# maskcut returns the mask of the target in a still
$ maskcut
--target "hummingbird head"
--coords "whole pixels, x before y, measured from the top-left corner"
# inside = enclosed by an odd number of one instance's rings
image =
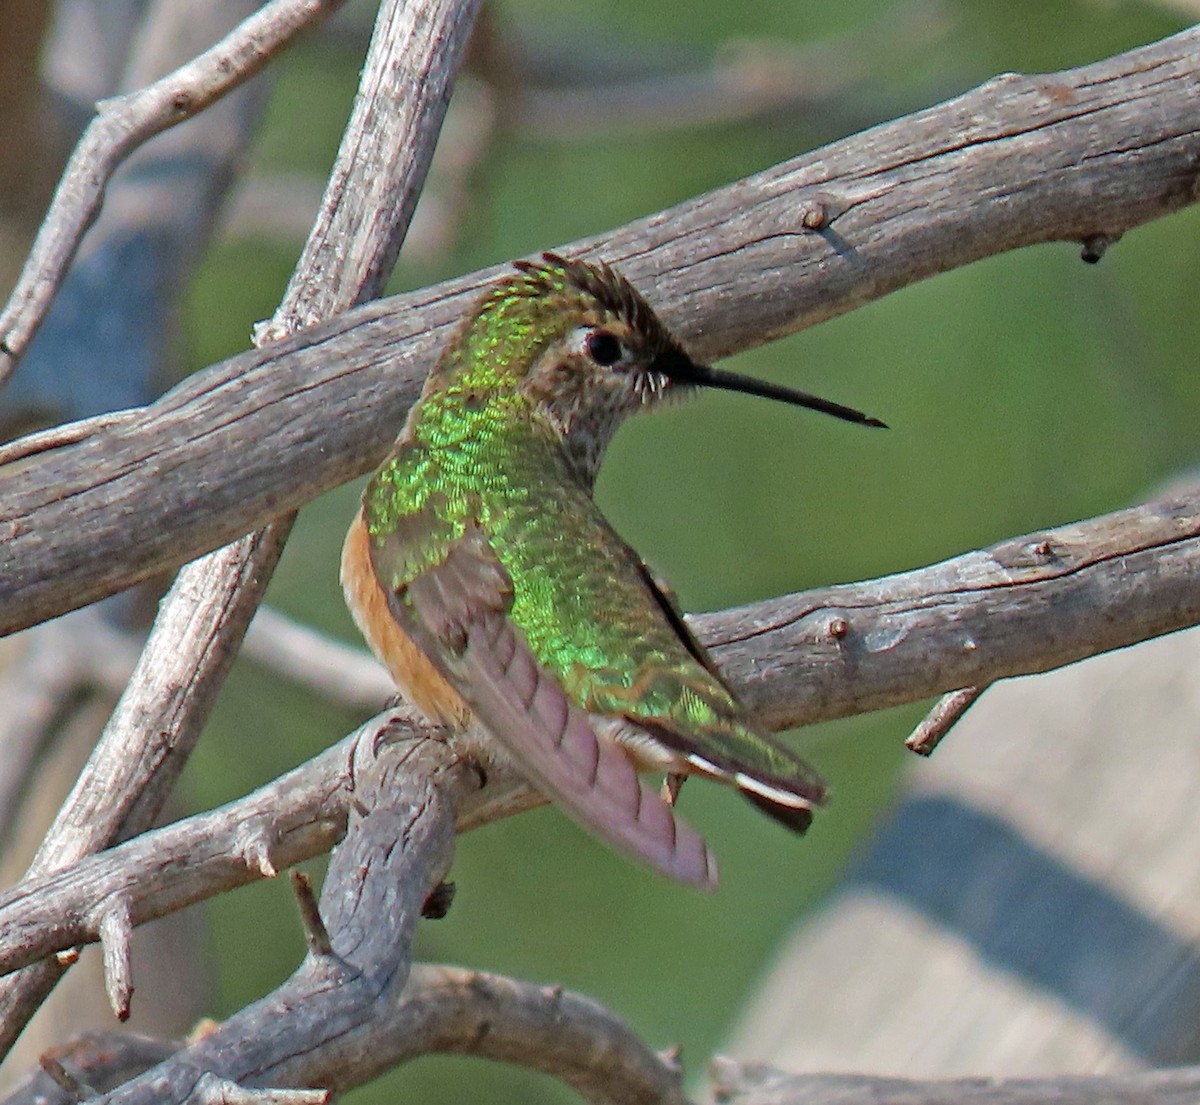
[[[559,434],[569,452],[579,460],[586,474],[594,478],[602,453],[624,417],[692,390],[673,370],[692,365],[691,359],[637,290],[608,264],[569,260],[547,252],[541,264],[518,262],[519,280],[537,296],[550,324],[544,329],[545,339],[518,386]]]
[[[485,298],[468,331],[467,344],[481,343],[492,355],[472,358],[475,363],[502,361],[509,367],[509,380],[558,435],[581,476],[590,484],[594,479],[605,449],[622,420],[628,415],[689,394],[703,386],[746,392],[816,409],[850,421],[877,426],[885,424],[858,411],[805,393],[736,374],[719,371],[693,360],[638,291],[622,275],[604,262],[593,263],[545,252],[540,263],[516,261],[517,274],[500,281]]]

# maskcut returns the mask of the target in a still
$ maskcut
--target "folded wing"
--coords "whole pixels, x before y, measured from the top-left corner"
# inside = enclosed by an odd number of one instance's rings
[[[676,880],[704,889],[716,886],[716,863],[703,840],[676,816],[673,809],[640,781],[632,761],[620,747],[599,737],[587,713],[569,699],[556,677],[539,665],[519,629],[508,616],[513,596],[509,575],[478,527],[472,524],[449,546],[441,562],[388,593],[394,616],[461,695],[490,734],[515,757],[532,780],[585,827],[620,850]],[[387,584],[386,566],[378,575]]]

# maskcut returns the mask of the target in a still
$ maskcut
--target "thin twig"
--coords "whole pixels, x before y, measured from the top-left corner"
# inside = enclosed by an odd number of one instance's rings
[[[130,1014],[130,1004],[133,990],[130,948],[133,928],[128,897],[124,895],[118,895],[106,902],[100,913],[99,927],[99,937],[102,947],[106,992],[114,1014],[120,1022],[127,1020]]]
[[[96,219],[109,178],[130,152],[154,135],[185,120],[254,75],[294,38],[296,33],[329,14],[342,0],[274,0],[209,50],[167,76],[134,93],[104,101],[74,152],[19,280],[0,318],[0,385],[8,378],[53,300],[86,229]]]
[[[931,709],[905,741],[906,747],[922,756],[929,756],[950,730],[987,689],[987,685],[959,689],[944,695]]]
[[[68,1070],[64,1063],[52,1054],[44,1054],[39,1061],[42,1069],[60,1089],[75,1101],[82,1102],[88,1098],[96,1096],[96,1090],[80,1077]]]
[[[1200,144],[1200,28],[1102,63],[1049,76],[1002,78],[953,101],[814,152],[604,236],[560,248],[606,256],[642,286],[698,357],[719,356],[810,325],[935,272],[1024,244],[1118,234],[1195,201]],[[7,562],[0,576],[0,632],[12,631],[118,589],[230,539],[379,463],[452,326],[495,269],[366,307],[263,352],[244,354],[198,374],[146,411],[138,425],[33,459],[0,501],[0,534]],[[820,227],[807,230],[801,214],[820,202]]]
[[[291,882],[298,904],[307,944],[310,954],[327,956],[332,954],[332,946],[328,932],[322,919],[316,898],[312,890],[311,881],[305,872],[291,871]]]
[[[139,1074],[173,1054],[181,1044],[177,1042],[157,1039],[129,1032],[86,1032],[48,1053],[40,1061],[41,1068],[13,1087],[3,1099],[4,1105],[68,1105],[82,1097],[89,1099]],[[52,1074],[46,1067],[47,1059],[54,1070]],[[66,1074],[65,1085],[59,1071]]]

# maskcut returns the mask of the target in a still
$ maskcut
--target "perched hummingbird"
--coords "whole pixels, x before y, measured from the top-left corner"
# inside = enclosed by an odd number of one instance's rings
[[[716,864],[702,838],[674,815],[674,798],[684,776],[696,773],[729,783],[786,826],[803,832],[826,789],[806,763],[757,729],[639,556],[619,537],[593,502],[593,486],[605,448],[625,416],[708,386],[768,396],[869,425],[884,425],[859,412],[812,396],[696,364],[631,284],[610,267],[546,253],[541,264],[516,262],[516,273],[498,281],[465,319],[430,376],[389,457],[368,484],[344,546],[341,576],[347,602],[362,633],[406,697],[434,721],[463,732],[485,771],[497,744],[543,792],[599,837],[673,878],[705,888],[716,886]],[[638,780],[637,771],[663,771],[668,781],[661,796]],[[475,721],[494,742],[470,738]]]

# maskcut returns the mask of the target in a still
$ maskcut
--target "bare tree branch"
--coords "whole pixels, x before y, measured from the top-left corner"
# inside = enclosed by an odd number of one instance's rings
[[[114,628],[96,609],[88,609],[41,626],[36,633],[25,634],[15,646],[21,654],[7,661],[0,673],[0,702],[5,703],[0,715],[0,745],[4,759],[4,771],[0,773],[0,840],[7,839],[30,780],[30,771],[80,697],[99,687],[115,698],[128,681],[139,652],[131,637]]]
[[[518,1064],[560,1078],[588,1101],[603,1105],[685,1105],[678,1066],[654,1053],[618,1018],[594,1001],[557,987],[537,986],[493,974],[448,966],[414,965],[399,1001],[357,1030],[351,1042],[339,1048],[338,1064],[346,1076],[338,1081],[342,1089],[365,1082],[387,1069],[427,1054],[458,1053]],[[123,1034],[107,1033],[87,1036],[61,1050],[62,1059],[70,1061],[68,1079],[84,1073],[98,1090],[110,1089],[162,1062],[182,1046]],[[44,1085],[44,1076],[31,1079],[4,1099],[3,1105],[66,1105],[74,1099],[66,1087],[57,1095]]]
[[[686,1105],[679,1066],[649,1050],[627,1025],[598,1003],[556,987],[536,986],[492,974],[445,966],[416,966],[413,971],[392,1025],[377,1025],[380,1069],[434,1052],[467,1054],[513,1063],[557,1077],[573,1087],[585,1100],[601,1105]]]
[[[171,1056],[182,1045],[127,1033],[93,1032],[81,1036],[64,1047],[42,1054],[40,1062],[41,1070],[16,1087],[4,1100],[4,1105],[78,1105],[118,1086]],[[201,1073],[188,1099],[189,1105],[322,1105],[332,1096],[328,1090],[296,1089],[248,1089],[209,1073]]]
[[[906,284],[989,254],[1038,242],[1109,237],[1196,200],[1200,157],[1200,28],[1113,59],[1048,77],[1001,77],[966,96],[827,147],[599,238],[562,248],[603,254],[652,291],[652,299],[700,357],[720,356],[830,317]],[[124,426],[23,463],[23,478],[0,501],[0,631],[11,631],[99,597],[212,548],[370,468],[380,460],[452,325],[491,271],[369,306],[261,351],[246,353],[193,377]]]
[[[451,862],[457,803],[478,786],[478,777],[441,741],[423,738],[379,745],[359,744],[353,770],[355,800],[347,838],[333,853],[319,909],[332,941],[331,955],[309,955],[293,976],[272,994],[232,1016],[204,1038],[187,1046],[166,1062],[96,1102],[183,1102],[201,1073],[209,1073],[245,1086],[348,1088],[361,1082],[360,1070],[376,1071],[372,1056],[361,1057],[359,1043],[393,1009],[408,978],[413,933],[427,898],[443,879]]]
[[[410,107],[390,113],[394,123],[376,127],[372,94],[362,97],[339,157],[340,170],[327,193],[325,216],[314,231],[314,242],[330,236],[340,244],[336,255],[294,279],[272,329],[282,334],[303,295],[311,296],[308,312],[341,310],[370,292],[394,258],[426,170],[476,4],[427,0],[420,4],[384,4],[365,79],[375,96],[382,88],[423,89]],[[121,767],[112,788],[88,793],[111,810],[108,817],[89,823],[90,850],[112,841],[108,832],[125,800],[137,803],[141,819],[125,825],[128,832],[144,830],[194,744],[250,618],[271,575],[292,519],[282,518],[263,531],[184,569],[164,602],[138,668],[145,673],[179,672],[175,683],[133,680],[92,760],[93,765],[139,763],[141,751],[109,760],[118,744],[131,741],[143,752],[155,741],[170,750],[167,769],[155,768],[140,785]],[[0,988],[0,1054],[6,1049],[62,971],[56,961],[32,965]],[[269,37],[270,29],[248,20],[233,53],[216,58],[227,69],[239,63],[253,73],[256,56],[247,27]],[[402,201],[388,209],[363,209],[352,199],[368,179]],[[211,52],[192,64],[203,75]],[[184,88],[183,107],[200,90]],[[149,100],[155,104],[163,94],[160,81]],[[353,254],[344,250],[343,241],[360,242]],[[58,834],[52,834],[42,852],[52,851]],[[178,86],[168,102],[180,107]],[[183,642],[177,637],[180,622],[186,627]]]
[[[86,1033],[42,1055],[41,1069],[14,1086],[4,1100],[4,1105],[72,1105],[80,1098],[72,1089],[64,1086],[62,1080],[48,1069],[47,1060],[66,1074],[68,1081],[98,1091],[108,1090],[167,1058],[177,1050],[180,1044],[127,1032],[104,1031]]]
[[[454,78],[479,6],[479,0],[442,4],[427,0],[421,4],[383,4],[377,19],[356,101],[317,221],[275,318],[256,338],[256,345],[281,338],[379,295],[394,264],[423,187],[449,101]]]
[[[275,993],[243,1011],[161,1064],[100,1100],[116,1102],[185,1101],[203,1072],[242,1086],[325,1086],[340,1092],[363,1083],[396,1064],[435,1051],[462,1051],[525,1064],[565,1079],[592,1102],[683,1105],[678,1071],[648,1050],[625,1025],[594,1003],[571,994],[453,968],[423,968],[409,981],[409,956],[415,922],[448,868],[458,804],[477,791],[478,779],[451,747],[436,739],[407,737],[387,740],[361,739],[349,750],[352,805],[349,833],[331,861],[319,912],[329,940],[317,940],[301,968]]]
[[[439,734],[408,707],[397,707],[382,713],[315,758],[243,798],[219,808],[136,836],[120,845],[43,875],[30,877],[0,896],[0,975],[8,973],[60,951],[99,940],[107,902],[125,901],[134,925],[141,924],[326,852],[343,836],[354,793],[353,764],[377,746]],[[485,786],[465,797],[457,812],[460,832],[546,801],[518,775],[499,766],[490,772]]]
[[[906,747],[922,756],[930,755],[940,742],[986,690],[987,686],[975,686],[952,691],[944,695],[931,709],[905,741]]]
[[[193,115],[259,71],[299,31],[336,8],[341,0],[275,0],[204,54],[140,91],[105,101],[71,159],[11,300],[0,317],[0,385],[8,377],[46,312],[87,229],[99,211],[108,179],[129,153],[147,139]]]
[[[824,588],[693,619],[691,624],[748,703],[775,729],[874,710],[1020,674],[1042,671],[1200,623],[1200,491],[1191,490],[1090,520],[1022,536],[924,568],[871,581]]]
[[[955,710],[940,719],[939,725],[953,725],[967,704],[963,688],[983,687],[998,679],[1046,670],[1200,623],[1200,489],[1179,484],[1164,497],[1124,511],[1016,538],[927,567],[874,580],[816,589],[720,612],[688,616],[689,622],[748,704],[773,728],[783,729],[948,694],[955,698]],[[330,640],[271,611],[264,611],[262,630],[251,629],[251,655],[274,670],[340,702],[369,708],[385,698],[391,686],[366,652]]]

